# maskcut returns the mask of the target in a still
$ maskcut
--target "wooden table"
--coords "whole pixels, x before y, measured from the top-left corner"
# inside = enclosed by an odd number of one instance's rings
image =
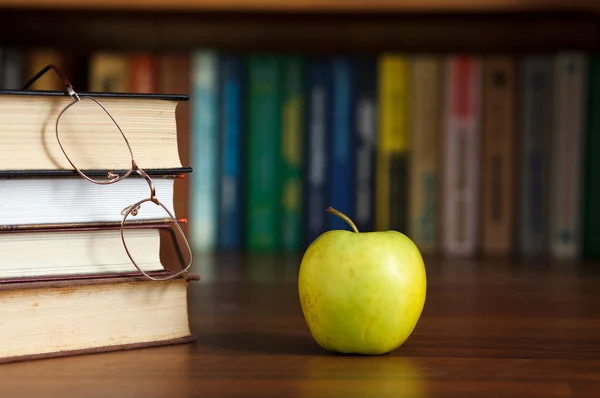
[[[381,357],[342,356],[326,353],[314,343],[303,320],[297,296],[296,277],[300,257],[251,256],[204,256],[196,259],[203,280],[190,287],[190,314],[193,330],[199,337],[194,344],[11,364],[0,366],[0,397],[15,397],[200,397],[509,397],[513,398],[556,397],[600,397],[600,264],[565,264],[535,261],[486,260],[482,261],[426,259],[428,278],[428,294],[423,316],[409,340],[395,352]]]

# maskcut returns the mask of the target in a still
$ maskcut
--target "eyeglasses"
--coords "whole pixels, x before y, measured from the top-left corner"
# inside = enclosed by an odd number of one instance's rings
[[[62,80],[67,93],[72,97],[72,101],[61,110],[56,120],[55,131],[57,141],[66,159],[79,175],[92,183],[102,185],[116,184],[134,173],[138,174],[147,184],[150,190],[150,195],[128,206],[121,210],[122,220],[120,226],[121,239],[125,250],[129,258],[138,271],[148,278],[156,281],[172,279],[188,271],[192,263],[192,250],[179,223],[169,209],[157,198],[154,182],[146,172],[137,165],[129,141],[127,137],[113,116],[101,102],[92,96],[77,94],[69,81],[55,65],[50,64],[45,67],[33,77],[24,85],[23,90],[29,87],[49,70],[53,70]],[[144,212],[153,218],[168,221],[172,227],[170,231],[182,266],[181,270],[166,277],[158,277],[150,275],[143,270],[143,264],[135,259],[136,255],[134,250],[137,246],[133,244],[134,239],[127,237],[136,216]],[[101,118],[114,132],[114,137],[94,137],[105,145],[109,146],[112,153],[119,151],[123,157],[129,157],[130,165],[129,169],[121,175],[113,170],[107,172],[106,179],[94,178],[89,172],[85,172],[76,165],[77,161],[73,161],[75,155],[81,155],[81,142],[76,152],[73,148],[68,149],[68,142],[77,139],[67,133],[71,131],[89,128],[81,119],[84,113],[88,118],[91,112],[95,112],[96,123]],[[77,112],[76,108],[86,112],[81,113],[70,122],[66,120]],[[93,146],[87,150],[94,150]]]

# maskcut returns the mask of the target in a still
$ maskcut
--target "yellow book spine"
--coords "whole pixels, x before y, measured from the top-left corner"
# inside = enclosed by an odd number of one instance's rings
[[[29,51],[27,70],[29,76],[25,76],[27,81],[49,64],[52,64],[56,66],[64,73],[68,76],[69,72],[65,67],[64,57],[61,51],[51,48],[36,48]],[[58,77],[54,76],[54,72],[50,71],[47,75],[42,77],[29,87],[29,89],[36,90],[63,91],[64,87],[61,81]]]
[[[381,54],[378,64],[379,74],[378,87],[379,105],[379,129],[377,149],[376,180],[376,199],[375,230],[381,230],[398,229],[395,215],[404,211],[402,203],[397,203],[393,194],[400,188],[394,184],[405,184],[405,181],[399,181],[395,171],[394,162],[394,157],[408,151],[409,144],[408,129],[408,101],[409,97],[408,86],[409,62],[405,56],[397,54]],[[407,189],[400,189],[401,192]]]
[[[130,59],[128,55],[124,53],[111,53],[100,52],[93,54],[90,63],[90,90],[100,92],[126,92],[130,91]]]

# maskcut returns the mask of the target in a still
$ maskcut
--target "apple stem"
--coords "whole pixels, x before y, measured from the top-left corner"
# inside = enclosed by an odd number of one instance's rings
[[[329,206],[326,210],[328,212],[335,215],[340,217],[346,221],[351,227],[355,233],[359,232],[357,228],[351,219],[347,216],[341,212]]]

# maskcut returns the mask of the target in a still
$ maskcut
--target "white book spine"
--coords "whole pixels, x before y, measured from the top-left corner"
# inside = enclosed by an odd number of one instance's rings
[[[468,57],[451,57],[446,60],[445,69],[445,81],[446,85],[444,111],[444,168],[443,201],[444,205],[443,218],[443,249],[446,254],[464,256],[474,255],[479,243],[478,221],[479,217],[480,142],[481,82],[481,62],[478,58]]]
[[[582,169],[582,150],[586,117],[588,60],[586,55],[582,53],[560,53],[555,57],[554,80],[556,89],[555,93],[551,165],[550,249],[552,257],[563,259],[574,259],[580,256],[581,236],[581,195],[582,183],[581,179]]]

